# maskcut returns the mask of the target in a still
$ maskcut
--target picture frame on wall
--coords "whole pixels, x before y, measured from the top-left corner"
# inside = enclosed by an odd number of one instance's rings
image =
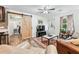
[[[38,20],[38,24],[43,24],[43,21],[42,20]]]
[[[5,8],[2,6],[0,6],[0,22],[4,22],[5,20]]]

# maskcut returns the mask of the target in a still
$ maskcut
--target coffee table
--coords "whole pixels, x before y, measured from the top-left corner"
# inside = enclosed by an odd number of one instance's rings
[[[48,46],[50,44],[50,40],[55,40],[53,38],[57,37],[58,39],[58,36],[56,35],[50,36],[46,35],[41,37],[41,41],[43,41],[43,37],[44,38],[48,40]]]

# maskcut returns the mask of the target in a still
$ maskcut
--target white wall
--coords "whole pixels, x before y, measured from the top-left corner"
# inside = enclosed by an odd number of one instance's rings
[[[53,30],[55,30],[54,25],[55,27],[54,23],[55,25],[54,21],[55,23],[55,16],[54,15],[50,15],[47,17],[48,21],[48,34],[53,35],[54,35],[55,31]],[[51,26],[52,23],[52,28]]]
[[[74,15],[74,20],[75,32],[79,33],[79,10],[75,12]]]
[[[43,21],[43,25],[45,25],[45,29],[47,32],[48,28],[48,20],[47,22],[48,19],[44,17],[36,15],[32,15],[32,36],[35,37],[36,37],[36,28],[38,24],[38,20],[42,20]]]
[[[73,10],[75,11],[71,11],[59,14],[55,15],[55,19],[54,23],[55,27],[55,31],[54,29],[55,33],[54,34],[58,35],[60,31],[60,17],[63,16],[69,15],[73,14],[73,18],[74,22],[75,32],[78,32],[79,34],[79,10]]]
[[[72,11],[59,14],[55,15],[50,15],[50,17],[45,17],[31,14],[29,15],[32,15],[32,36],[35,37],[36,35],[36,27],[38,24],[38,20],[42,20],[44,25],[46,26],[46,29],[47,33],[51,34],[54,35],[52,34],[58,35],[60,31],[60,17],[62,16],[74,14],[73,15],[74,22],[75,32],[78,32],[79,34],[79,10],[74,10],[76,11]],[[12,27],[13,29],[16,25],[17,24],[13,25],[8,25],[10,26],[9,31],[10,29],[10,35],[12,32]],[[51,22],[55,27],[55,29],[54,29],[50,26]],[[12,23],[10,20],[11,24],[13,24],[13,20]],[[29,13],[24,13],[27,14]],[[48,29],[49,26],[49,31]]]

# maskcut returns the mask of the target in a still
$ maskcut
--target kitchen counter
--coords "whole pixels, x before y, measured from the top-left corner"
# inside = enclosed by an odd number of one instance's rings
[[[0,28],[0,32],[8,32],[8,29],[2,28]]]

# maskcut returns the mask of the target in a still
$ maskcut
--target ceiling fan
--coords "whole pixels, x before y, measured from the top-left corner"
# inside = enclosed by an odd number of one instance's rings
[[[39,13],[47,14],[51,12],[49,11],[55,10],[55,8],[50,8],[47,6],[42,7],[44,8],[38,9],[39,11]]]

